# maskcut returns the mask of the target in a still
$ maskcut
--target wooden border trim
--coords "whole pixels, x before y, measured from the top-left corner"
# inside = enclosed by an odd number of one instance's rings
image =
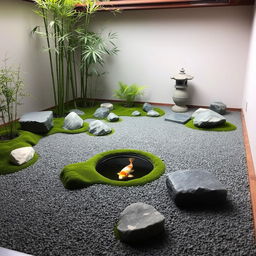
[[[209,7],[217,7],[245,5],[253,5],[256,0],[229,0],[221,2],[217,2],[204,0],[119,0],[115,1],[104,1],[96,3],[100,6],[99,11],[131,10],[141,10],[158,9],[181,8]],[[84,3],[76,6],[77,10],[84,11],[85,7]],[[25,1],[34,3],[34,0],[21,0]]]
[[[252,157],[247,131],[246,124],[243,112],[241,112],[242,127],[243,129],[244,144],[246,153],[247,166],[248,170],[248,178],[250,190],[251,199],[252,209],[253,218],[254,230],[254,234],[256,237],[256,179],[255,170]]]

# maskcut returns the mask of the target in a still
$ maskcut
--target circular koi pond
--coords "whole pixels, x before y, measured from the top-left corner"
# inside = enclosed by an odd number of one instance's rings
[[[139,150],[129,149],[117,149],[100,153],[83,162],[71,164],[64,167],[60,175],[61,180],[66,188],[71,189],[77,189],[87,187],[94,184],[106,184],[118,186],[134,186],[143,185],[154,180],[159,178],[164,173],[165,165],[163,161],[158,157],[150,153]]]
[[[127,181],[140,178],[148,174],[152,171],[154,167],[150,159],[145,156],[135,153],[120,153],[118,154],[114,154],[108,155],[99,160],[96,166],[96,171],[105,177],[112,180],[121,181]]]

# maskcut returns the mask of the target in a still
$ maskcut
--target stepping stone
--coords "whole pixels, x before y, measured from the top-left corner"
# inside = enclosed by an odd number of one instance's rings
[[[96,120],[89,123],[89,132],[94,135],[99,136],[107,135],[107,134],[111,133],[112,129],[104,123],[103,122],[99,120]]]
[[[151,110],[153,110],[153,106],[149,103],[144,103],[143,105],[143,109],[146,113],[147,112]]]
[[[176,204],[179,206],[188,206],[210,204],[214,204],[221,203],[225,202],[227,195],[227,191],[225,187],[220,183],[214,175],[207,171],[202,169],[193,169],[189,170],[182,170],[171,173],[168,174],[166,180],[167,187]]]
[[[226,105],[224,103],[220,102],[214,102],[210,104],[210,109],[222,115],[226,113]]]
[[[110,112],[111,111],[107,108],[103,107],[99,108],[98,108],[93,115],[94,117],[104,119],[102,118],[106,118]]]
[[[112,108],[114,108],[112,103],[102,103],[100,106],[100,107],[109,109],[110,111],[114,109]]]
[[[86,113],[84,111],[77,109],[72,109],[68,111],[70,112],[69,113],[73,112],[77,114],[78,115],[83,115]]]
[[[71,112],[65,117],[64,122],[63,128],[67,130],[71,130],[80,129],[82,126],[83,128],[83,120],[78,114],[74,112]]]
[[[51,111],[41,111],[39,112],[33,112],[27,113],[21,116],[21,117],[19,120],[20,126],[21,124],[21,129],[24,130],[39,134],[47,133],[53,126],[53,112]]]
[[[193,120],[194,125],[198,127],[205,128],[209,128],[218,126],[226,123],[226,118],[221,115],[211,110],[205,110],[200,112],[199,111],[196,115],[192,114],[195,116]]]
[[[119,120],[119,116],[117,116],[117,115],[113,113],[109,113],[108,117],[107,115],[107,120],[111,122],[115,122]]]
[[[154,117],[159,117],[160,115],[157,111],[153,110],[149,110],[147,113],[147,116]]]
[[[125,208],[123,212],[121,212],[119,220],[117,227],[118,236],[121,241],[129,243],[136,243],[144,241],[156,236],[160,235],[164,230],[164,225],[165,217],[160,213],[152,206],[144,203],[138,202],[139,203],[134,203]]]
[[[21,165],[29,161],[34,157],[35,151],[33,148],[34,147],[20,147],[22,148],[18,148],[11,151],[10,156],[10,161],[16,165]]]
[[[133,111],[131,115],[134,116],[140,116],[141,114],[142,113],[138,111],[134,111],[134,113]]]
[[[191,115],[187,114],[177,113],[173,113],[169,114],[166,118],[165,116],[165,121],[170,121],[179,123],[184,124],[190,120],[191,119]]]

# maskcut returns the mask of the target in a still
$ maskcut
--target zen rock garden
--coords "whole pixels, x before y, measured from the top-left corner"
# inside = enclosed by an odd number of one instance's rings
[[[213,206],[225,204],[227,196],[227,189],[215,177],[210,171],[199,169],[193,169],[189,170],[181,170],[170,173],[166,175],[166,189],[177,206],[183,208],[204,207],[209,205]],[[126,207],[120,214],[119,220],[116,226],[115,231],[116,237],[123,242],[132,244],[146,242],[164,234],[165,229],[164,225],[165,221],[165,217],[152,206],[142,202],[137,202]],[[192,118],[194,126],[205,128],[218,126],[224,124],[227,119],[220,114],[225,114],[226,108],[224,104],[218,102],[210,105],[210,109],[199,108],[191,115],[184,113],[170,113],[164,120],[171,121],[184,124]],[[93,116],[97,120],[90,120],[88,130],[89,133],[96,136],[102,136],[110,134],[112,130],[105,121],[110,123],[119,121],[120,117],[113,112],[114,108],[112,103],[103,103],[94,111]],[[51,130],[54,122],[52,111],[43,111],[24,114],[19,121],[22,129],[38,134],[45,134]],[[82,116],[86,113],[78,109],[71,109],[64,119],[62,128],[66,130],[75,130],[80,129],[85,125]],[[23,147],[13,150],[10,154],[11,162],[16,165],[21,165],[29,161],[34,157],[35,151],[32,147]],[[142,106],[142,111],[146,112],[146,116],[153,117],[157,117],[161,115],[154,110],[152,104],[146,103]],[[131,113],[131,116],[141,116],[141,112],[136,110]]]

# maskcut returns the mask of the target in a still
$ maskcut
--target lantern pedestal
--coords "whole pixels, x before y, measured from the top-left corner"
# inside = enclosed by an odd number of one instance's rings
[[[180,112],[180,113],[188,111],[188,107],[186,105],[188,101],[189,97],[188,90],[187,92],[187,87],[182,88],[184,89],[178,88],[176,87],[174,92],[173,99],[173,100],[175,104],[172,108],[172,111],[176,112]]]
[[[188,107],[186,105],[188,101],[189,97],[189,95],[187,89],[187,82],[188,80],[192,80],[194,78],[190,75],[188,75],[186,74],[184,69],[182,67],[179,74],[173,77],[170,78],[173,79],[176,81],[174,93],[173,98],[173,100],[175,104],[172,108],[172,111],[181,113],[184,112],[188,111]]]

